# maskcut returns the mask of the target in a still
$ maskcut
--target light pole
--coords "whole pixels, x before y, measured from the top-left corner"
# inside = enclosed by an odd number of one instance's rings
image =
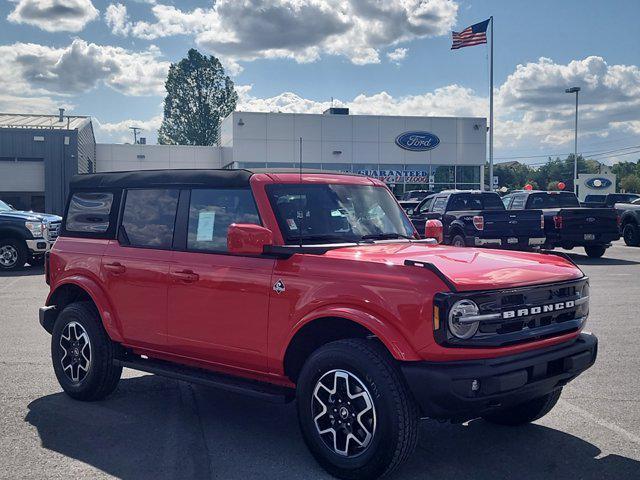
[[[574,186],[574,192],[577,196],[578,167],[577,169],[577,153],[578,131],[578,95],[581,87],[572,87],[565,90],[565,93],[575,93],[575,125],[574,148],[574,178],[573,182]]]

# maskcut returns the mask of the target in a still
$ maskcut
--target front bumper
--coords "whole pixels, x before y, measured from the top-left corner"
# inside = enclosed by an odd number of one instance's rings
[[[28,249],[31,254],[42,255],[51,249],[54,243],[49,241],[43,238],[38,238],[36,239],[29,239],[25,240]]]
[[[541,246],[545,243],[546,239],[545,237],[515,237],[485,238],[475,237],[473,246],[497,246],[505,248],[511,248],[516,249]]]
[[[401,365],[401,369],[413,394],[425,417],[463,421],[479,417],[498,408],[515,405],[546,394],[566,384],[594,364],[597,354],[597,338],[591,334],[581,333],[575,340],[541,350],[527,352],[515,355],[487,359],[450,362],[406,362]]]

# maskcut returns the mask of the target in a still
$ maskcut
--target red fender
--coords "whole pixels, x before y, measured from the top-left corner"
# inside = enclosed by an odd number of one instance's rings
[[[51,298],[59,288],[65,285],[74,285],[84,290],[91,298],[96,306],[101,317],[102,323],[110,338],[116,342],[123,342],[122,329],[117,319],[113,313],[112,307],[107,297],[102,289],[96,281],[85,276],[79,275],[71,275],[63,279],[55,285],[55,289],[51,290],[47,298],[46,305],[50,305]]]

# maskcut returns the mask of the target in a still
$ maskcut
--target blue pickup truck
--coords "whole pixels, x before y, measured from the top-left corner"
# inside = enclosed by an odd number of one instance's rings
[[[409,213],[410,218],[418,232],[424,232],[426,220],[437,219],[442,222],[444,242],[456,246],[483,246],[510,249],[528,249],[540,247],[545,241],[542,210],[507,211],[498,194],[494,192],[476,191],[449,190],[430,195]]]
[[[33,264],[41,264],[45,254],[50,248],[57,237],[62,218],[58,216],[40,213],[16,210],[10,205],[0,200],[0,271],[15,270],[23,267],[26,263]]]

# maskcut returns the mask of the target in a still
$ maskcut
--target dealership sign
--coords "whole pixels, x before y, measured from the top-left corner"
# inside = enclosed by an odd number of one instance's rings
[[[414,184],[412,183],[421,184],[433,183],[434,177],[429,175],[429,172],[421,170],[365,170],[360,170],[356,173],[381,180],[389,184],[407,183]]]
[[[440,139],[434,134],[424,131],[411,131],[400,134],[396,137],[395,142],[398,146],[406,150],[415,151],[427,151],[435,148],[440,144]]]
[[[591,178],[587,180],[586,180],[585,184],[589,187],[593,189],[605,189],[611,186],[612,185],[612,181],[606,178],[602,177],[594,177],[596,178]]]

